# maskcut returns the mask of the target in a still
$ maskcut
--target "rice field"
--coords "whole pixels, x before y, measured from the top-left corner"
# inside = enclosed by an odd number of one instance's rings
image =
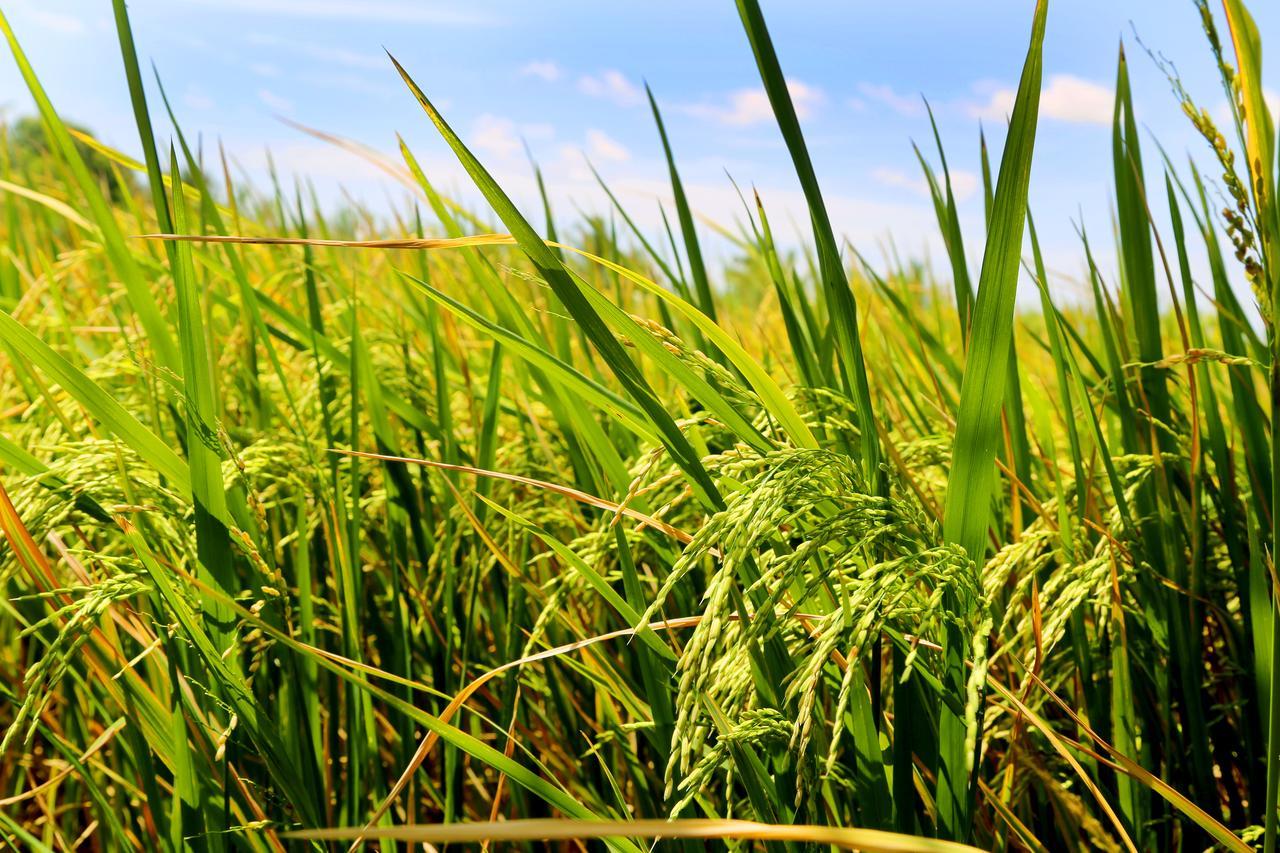
[[[666,232],[646,233],[618,201],[598,218],[516,206],[403,66],[406,111],[417,102],[488,202],[478,213],[441,193],[403,143],[396,162],[365,152],[417,200],[393,216],[351,206],[335,217],[302,191],[238,185],[223,159],[168,131],[168,103],[148,102],[123,0],[112,4],[138,131],[139,161],[63,120],[1,12],[0,25],[38,109],[38,123],[0,129],[0,751],[0,840],[15,850],[555,849],[964,850],[1276,850],[1280,762],[1280,693],[1274,678],[1280,445],[1271,434],[1280,410],[1280,200],[1275,133],[1261,87],[1261,37],[1242,0],[1174,5],[1203,23],[1206,57],[1221,70],[1227,122],[1172,82],[1212,168],[1174,162],[1138,128],[1123,51],[1117,59],[1113,143],[1114,233],[1079,235],[1091,300],[1061,305],[1049,283],[1030,209],[1048,0],[1028,5],[1026,58],[1003,150],[981,149],[986,217],[980,258],[969,257],[941,141],[921,156],[948,264],[935,278],[922,264],[872,264],[834,230],[758,0],[736,0],[743,27],[809,210],[812,240],[798,250],[775,241],[767,201],[744,192],[732,299],[698,245],[709,236],[678,181],[679,156],[661,135],[673,184]]]

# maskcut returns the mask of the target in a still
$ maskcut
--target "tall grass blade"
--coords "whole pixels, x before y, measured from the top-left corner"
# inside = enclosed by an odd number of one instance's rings
[[[996,474],[994,464],[1000,429],[1000,412],[1006,392],[1016,290],[1039,105],[1047,0],[1038,0],[1033,21],[1031,37],[1000,166],[971,327],[969,350],[962,383],[944,510],[944,537],[962,548],[969,559],[979,563],[986,552]],[[942,709],[940,729],[940,770],[937,791],[940,828],[944,836],[961,841],[969,836],[974,795],[971,779],[975,751],[973,723]],[[945,644],[947,687],[956,694],[966,693],[964,659],[970,652],[958,631],[950,630]]]

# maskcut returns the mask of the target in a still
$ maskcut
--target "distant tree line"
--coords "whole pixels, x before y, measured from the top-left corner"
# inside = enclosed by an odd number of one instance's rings
[[[3,128],[7,141],[12,162],[18,164],[47,157],[51,150],[49,140],[41,120],[35,116],[23,116]],[[74,143],[91,174],[101,183],[112,201],[122,201],[126,193],[134,191],[135,187],[133,175],[128,171],[115,168],[113,163],[101,153],[73,136]],[[91,132],[83,126],[72,122],[65,122],[68,129],[92,136]]]

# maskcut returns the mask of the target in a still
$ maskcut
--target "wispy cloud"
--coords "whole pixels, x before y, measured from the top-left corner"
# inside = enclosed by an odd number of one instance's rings
[[[919,95],[908,95],[897,92],[891,85],[862,82],[858,87],[860,93],[867,99],[888,107],[897,114],[910,117],[915,117],[925,114],[924,105]]]
[[[231,10],[252,14],[366,22],[448,25],[489,26],[503,23],[502,19],[480,12],[455,8],[455,4],[385,0],[355,3],[344,0],[188,0],[188,2],[225,11]]]
[[[353,68],[376,70],[387,70],[392,66],[385,55],[359,52],[338,46],[328,45],[302,40],[287,39],[271,34],[254,32],[247,35],[246,40],[250,45],[278,48],[294,54],[323,62]]]
[[[878,167],[871,172],[872,179],[883,186],[896,189],[904,189],[923,197],[929,197],[929,188],[926,179],[921,175],[913,177],[897,169],[889,167]],[[957,201],[962,202],[973,196],[979,185],[978,176],[965,170],[952,169],[950,173],[952,189]]]
[[[773,120],[773,112],[766,93],[761,87],[736,90],[728,94],[723,103],[702,103],[685,105],[681,109],[690,115],[715,121],[727,125],[740,127]],[[820,89],[795,79],[789,79],[786,84],[799,118],[809,117],[826,98]]]
[[[549,60],[533,60],[522,66],[519,72],[520,76],[535,77],[549,82],[553,82],[561,78],[564,74],[563,70],[556,62]]]
[[[82,19],[71,14],[44,9],[39,4],[31,2],[15,2],[16,10],[21,13],[35,25],[44,29],[63,35],[82,35],[86,30],[86,24]]]
[[[259,76],[271,78],[280,76],[280,71],[278,67],[269,63],[263,62],[253,62],[247,66],[250,71]]]
[[[531,123],[519,124],[508,118],[486,113],[476,118],[472,125],[469,141],[474,147],[499,159],[507,159],[519,154],[523,147],[522,139],[529,140],[545,140],[553,138],[555,134],[554,129],[549,123]]]
[[[513,156],[521,150],[521,143],[515,131],[515,124],[511,120],[489,114],[483,114],[477,118],[473,124],[470,141],[475,148],[502,159]]]
[[[213,100],[199,88],[193,86],[187,88],[182,97],[183,102],[189,109],[200,111],[206,111],[214,108],[215,104]]]
[[[319,71],[299,73],[295,78],[312,89],[337,89],[358,94],[376,96],[385,99],[390,92],[398,91],[395,87],[371,79],[357,72],[331,72],[323,70]]]
[[[578,89],[589,96],[606,99],[626,108],[640,103],[642,99],[642,91],[619,70],[609,69],[597,75],[582,75],[578,81]]]
[[[887,187],[899,189],[907,189],[915,193],[922,194],[928,194],[928,186],[926,180],[922,177],[910,177],[900,170],[888,167],[878,167],[871,172],[871,178],[878,183]]]
[[[380,183],[387,180],[386,174],[365,159],[322,141],[271,138],[265,139],[228,140],[227,150],[232,159],[242,167],[255,171],[265,171],[271,162],[284,174],[305,176],[309,179],[327,179],[345,183]]]
[[[260,101],[274,111],[285,113],[291,113],[294,109],[294,104],[290,100],[271,91],[265,88],[258,90],[257,94]]]
[[[81,19],[69,14],[40,10],[32,10],[31,15],[36,22],[48,29],[67,35],[79,35],[85,31],[85,24]]]
[[[953,169],[950,173],[953,192],[957,200],[962,202],[972,197],[978,189],[980,184],[979,177],[971,172],[959,169]]]
[[[1089,124],[1109,124],[1112,120],[1114,104],[1114,91],[1109,87],[1068,74],[1051,75],[1048,84],[1042,91],[1040,101],[1040,116],[1066,122]],[[991,92],[986,103],[969,105],[968,112],[973,117],[997,121],[1004,121],[1012,112],[1016,96],[1015,89],[1002,87]]]
[[[595,129],[589,129],[586,134],[587,145],[586,149],[588,156],[595,160],[600,160],[620,162],[630,159],[630,152],[625,146],[602,131]]]

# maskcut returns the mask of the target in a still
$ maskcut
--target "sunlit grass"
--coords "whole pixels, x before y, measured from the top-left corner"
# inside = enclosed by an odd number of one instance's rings
[[[1032,182],[1047,0],[1028,8],[1028,49],[1003,151],[979,142],[987,213],[980,257],[968,257],[944,152],[919,153],[947,254],[949,277],[871,264],[835,231],[759,4],[738,0],[740,16],[810,214],[812,246],[792,251],[775,243],[766,198],[745,199],[732,299],[706,263],[656,98],[649,97],[675,200],[665,233],[647,235],[600,180],[626,234],[592,218],[557,222],[544,190],[540,211],[521,211],[403,67],[407,110],[417,101],[488,203],[478,216],[441,194],[402,142],[403,165],[378,162],[412,194],[413,208],[381,216],[354,207],[327,216],[305,190],[243,188],[180,133],[158,142],[122,0],[115,20],[143,156],[138,161],[63,123],[1,14],[2,28],[40,113],[41,145],[0,137],[0,578],[6,586],[0,617],[0,837],[16,849],[273,849],[407,843],[587,843],[640,852],[651,844],[885,850],[1276,849],[1280,706],[1274,675],[1276,515],[1280,244],[1274,133],[1261,88],[1261,39],[1239,0],[1198,9],[1232,106],[1225,133],[1174,83],[1215,167],[1177,166],[1138,131],[1124,53],[1118,57],[1113,149],[1116,269],[1099,268],[1081,232],[1088,305],[1063,304],[1048,277],[1026,198]],[[1019,308],[1019,280],[1038,298]]]

